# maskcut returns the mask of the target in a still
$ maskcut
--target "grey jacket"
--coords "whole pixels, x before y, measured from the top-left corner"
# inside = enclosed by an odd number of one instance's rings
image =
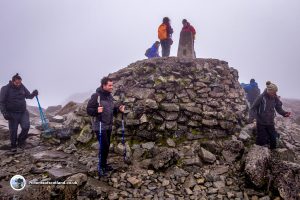
[[[254,102],[251,108],[251,109],[255,116],[258,124],[265,125],[274,125],[274,119],[276,115],[275,109],[280,115],[284,116],[287,112],[282,109],[282,103],[277,96],[273,97],[269,96],[265,90]]]
[[[100,123],[99,123],[101,120],[102,130],[110,130],[112,129],[113,121],[113,117],[118,111],[118,107],[114,102],[111,93],[105,91],[100,88],[98,88],[95,93],[91,96],[91,98],[88,103],[87,107],[87,111],[88,115],[93,116],[92,125],[94,131],[99,131],[100,127]],[[100,115],[98,112],[99,103],[98,100],[99,94],[100,96],[101,106],[103,106],[103,111]]]

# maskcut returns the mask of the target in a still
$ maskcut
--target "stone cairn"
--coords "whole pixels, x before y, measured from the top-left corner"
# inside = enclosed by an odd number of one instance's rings
[[[238,71],[233,68],[229,67],[227,62],[214,59],[199,59],[185,60],[178,58],[171,57],[169,58],[158,58],[140,61],[130,64],[129,66],[109,75],[114,81],[115,88],[113,95],[116,101],[123,101],[126,106],[125,120],[127,129],[126,135],[154,141],[163,137],[173,137],[184,136],[190,139],[213,138],[219,138],[226,137],[233,134],[240,129],[240,126],[244,124],[248,112],[244,96],[244,92],[238,81]],[[120,127],[120,115],[115,122],[116,128]]]

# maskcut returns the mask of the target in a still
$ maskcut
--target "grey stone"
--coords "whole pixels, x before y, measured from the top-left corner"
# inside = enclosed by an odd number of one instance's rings
[[[155,144],[154,142],[146,142],[148,143],[143,143],[142,146],[142,148],[149,150],[152,150],[154,148]]]
[[[139,188],[142,184],[143,183],[142,180],[139,179],[135,177],[131,177],[127,178],[127,181],[135,188]]]
[[[210,152],[205,149],[201,147],[199,152],[199,156],[201,157],[204,162],[210,163],[214,163],[216,160],[216,156]]]
[[[179,105],[168,103],[161,103],[160,105],[162,110],[164,110],[170,112],[178,112],[179,110]]]
[[[166,144],[167,142],[168,146],[173,147],[177,146],[176,145],[174,141],[175,140],[173,140],[170,138],[169,137],[166,141]]]
[[[69,177],[64,181],[69,182],[73,181],[71,182],[77,182],[77,186],[81,186],[87,182],[87,175],[82,173],[77,173],[79,174],[75,174]]]
[[[160,151],[160,153],[155,156],[152,160],[151,163],[154,169],[158,170],[163,169],[165,169],[173,165],[178,161],[179,157],[177,150],[173,149],[166,148],[162,148]]]
[[[185,180],[184,184],[183,185],[184,188],[193,188],[196,184],[197,186],[197,183],[195,179],[193,174],[190,174]]]
[[[88,143],[92,138],[93,137],[91,127],[90,129],[90,125],[86,125],[82,130],[77,138],[77,142],[78,141],[85,144],[86,143]]]
[[[265,177],[268,164],[268,162],[270,159],[270,151],[268,148],[256,145],[253,145],[249,151],[246,157],[245,166],[245,170],[246,174],[250,179],[252,183],[258,187],[262,187],[265,182]]]

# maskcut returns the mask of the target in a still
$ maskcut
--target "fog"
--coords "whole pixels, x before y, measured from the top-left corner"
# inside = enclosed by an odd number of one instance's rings
[[[176,56],[182,18],[188,19],[197,31],[195,46],[197,57],[206,58],[215,58],[228,61],[230,66],[239,70],[240,82],[249,82],[250,78],[255,78],[263,90],[268,79],[278,85],[280,96],[290,98],[300,98],[299,86],[300,42],[300,0],[254,0],[250,1],[232,0],[196,0],[176,1],[166,0],[162,1],[156,0],[149,1],[135,0],[126,1],[122,0],[101,1],[103,0],[0,0],[0,87],[6,84],[17,71],[22,76],[24,85],[30,90],[38,89],[40,93],[39,97],[43,106],[62,104],[71,94],[92,92],[99,86],[101,77],[118,70],[138,60],[145,59],[144,53],[157,39],[157,29],[161,22],[163,17],[168,16],[171,20],[174,31],[173,37],[174,43],[171,50],[171,56]],[[29,104],[36,105],[35,100],[27,100]]]

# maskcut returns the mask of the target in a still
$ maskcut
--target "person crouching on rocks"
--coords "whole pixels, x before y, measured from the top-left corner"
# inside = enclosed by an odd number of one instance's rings
[[[111,166],[107,165],[107,159],[109,151],[111,132],[112,134],[113,115],[119,112],[124,112],[125,108],[125,105],[118,106],[113,102],[113,98],[111,94],[113,90],[113,80],[107,77],[104,77],[101,81],[101,86],[95,90],[97,92],[93,94],[88,102],[87,108],[87,112],[90,116],[94,117],[93,125],[93,130],[97,135],[98,141],[101,141],[100,150],[101,157],[100,164],[100,174],[105,175],[106,172],[112,170]],[[101,122],[101,140],[100,139],[100,120]],[[99,101],[100,98],[100,103]]]
[[[31,94],[28,90],[22,83],[22,79],[18,73],[13,76],[11,81],[5,86],[1,87],[0,100],[0,108],[1,112],[6,120],[8,120],[9,126],[11,146],[11,150],[13,153],[17,152],[17,147],[24,149],[25,147],[26,141],[28,134],[30,128],[29,113],[26,108],[26,99],[32,99],[38,95],[38,91],[34,90]],[[19,123],[22,130],[18,137],[17,132],[18,134],[18,129]]]
[[[287,112],[282,109],[282,103],[277,95],[278,90],[277,86],[269,81],[266,81],[266,90],[262,94],[257,97],[252,106],[251,109],[255,116],[256,120],[257,131],[256,144],[262,146],[270,144],[270,149],[275,149],[276,145],[277,133],[275,129],[275,124],[274,119],[276,114],[275,110],[281,115],[285,117],[289,117],[291,113]]]

